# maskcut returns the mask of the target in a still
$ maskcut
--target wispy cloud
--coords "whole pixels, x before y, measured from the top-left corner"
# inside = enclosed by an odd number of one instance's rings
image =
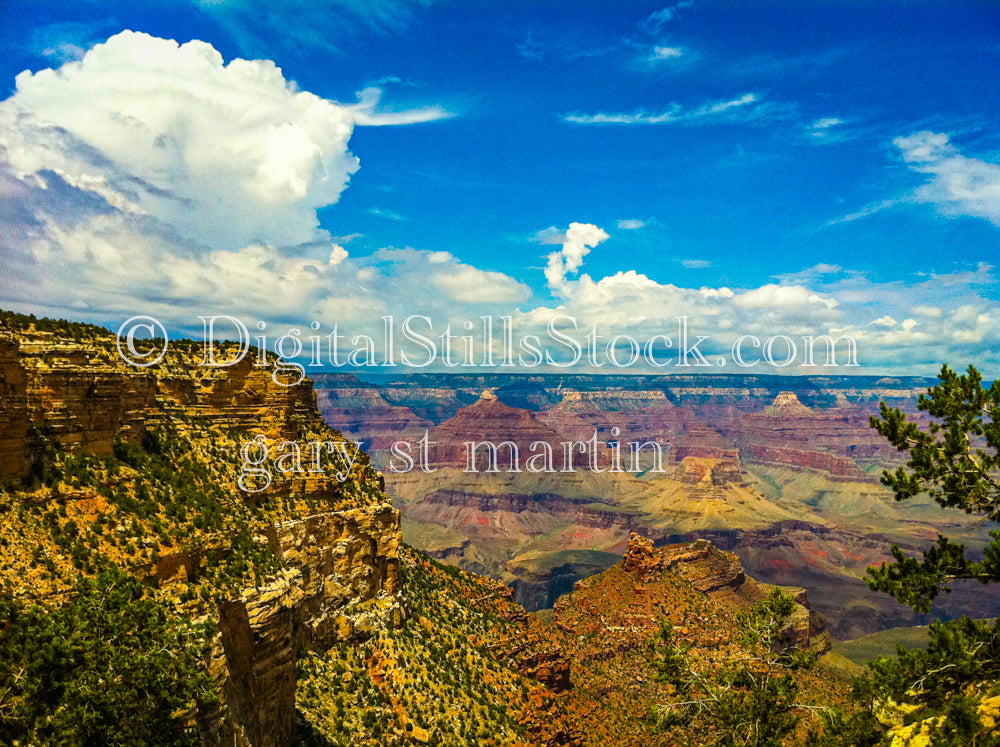
[[[643,228],[648,225],[647,221],[639,219],[624,219],[617,221],[617,227],[621,230],[637,230]]]
[[[892,142],[899,152],[905,165],[914,172],[930,175],[929,180],[915,189],[902,195],[873,202],[853,212],[828,222],[827,227],[859,220],[898,206],[922,203],[933,204],[943,216],[966,216],[982,218],[1000,227],[1000,164],[966,156],[951,142],[949,134],[924,130],[908,136],[895,137]]]
[[[624,43],[619,39],[609,43],[602,43],[590,35],[584,35],[564,30],[551,28],[542,30],[530,29],[524,32],[514,46],[517,54],[528,60],[539,62],[549,59],[570,62],[576,60],[602,57],[613,53],[621,49]]]
[[[691,8],[694,4],[694,0],[683,0],[671,6],[665,7],[648,15],[639,23],[639,27],[648,34],[655,35],[659,33],[663,25],[677,18],[681,12]]]
[[[700,62],[701,56],[698,52],[682,46],[659,44],[649,45],[631,40],[625,40],[624,46],[633,49],[635,55],[627,66],[631,69],[643,73],[677,72],[688,69]]]
[[[785,284],[802,284],[815,282],[821,279],[829,280],[829,276],[834,275],[839,275],[843,273],[843,267],[837,264],[819,263],[812,267],[793,273],[787,273],[773,276],[778,280]]]
[[[681,265],[689,269],[702,269],[712,267],[712,262],[708,260],[687,258],[680,261]]]
[[[436,105],[426,106],[410,109],[397,111],[381,107],[382,89],[374,86],[370,86],[357,93],[358,103],[350,107],[356,125],[365,126],[381,126],[404,125],[423,123],[454,117],[455,113]]]
[[[810,120],[804,117],[800,123],[798,137],[805,143],[817,146],[824,146],[858,140],[867,140],[873,143],[883,141],[889,133],[886,128],[888,123],[875,121],[869,112],[863,112],[854,117],[825,116]]]
[[[228,32],[244,54],[273,57],[275,44],[281,46],[285,54],[306,57],[315,51],[342,52],[340,44],[365,30],[384,33],[404,30],[413,24],[419,11],[430,4],[430,0],[330,0],[323,2],[308,0],[284,0],[280,2],[260,3],[249,0],[195,0],[196,5]],[[281,29],[281,34],[275,34],[274,29]]]
[[[838,218],[832,220],[825,224],[827,227],[840,224],[853,222],[859,219],[865,218],[904,203],[912,201],[912,199],[905,197],[899,197],[877,201],[865,206],[858,210]]]
[[[954,216],[961,215],[983,218],[1000,227],[1000,164],[965,156],[950,141],[949,134],[921,131],[909,136],[894,138],[893,143],[899,150],[905,163],[916,172],[930,175],[930,179],[913,193],[912,200],[934,204],[941,213]]]
[[[765,119],[784,118],[790,115],[787,107],[769,102],[762,101],[758,94],[750,92],[733,99],[709,102],[694,108],[686,108],[677,102],[662,112],[654,113],[644,110],[638,110],[633,112],[611,113],[602,112],[591,114],[574,112],[562,115],[563,121],[574,124],[593,125],[654,125],[719,121],[739,121],[748,122]]]
[[[796,56],[779,56],[772,53],[766,53],[731,59],[720,60],[720,66],[713,72],[722,80],[770,80],[776,77],[793,76],[798,79],[808,79],[822,73],[828,72],[847,59],[861,53],[860,49],[849,46],[843,46]]]
[[[389,220],[401,222],[409,220],[406,217],[394,211],[387,209],[375,207],[371,207],[365,211],[367,214]]]
[[[654,46],[652,51],[648,59],[651,61],[656,61],[673,60],[684,56],[684,50],[679,47]]]
[[[847,124],[845,120],[837,117],[825,117],[813,121],[807,128],[807,135],[813,142],[826,144],[830,143],[839,142],[847,138],[844,130],[843,125]]]
[[[62,22],[37,26],[31,33],[29,43],[31,51],[47,59],[52,63],[58,64],[81,59],[89,48],[109,35],[113,26],[108,23],[86,22]]]
[[[542,61],[545,57],[545,50],[541,42],[534,36],[533,32],[528,31],[521,40],[515,46],[517,53],[526,59],[534,61]]]

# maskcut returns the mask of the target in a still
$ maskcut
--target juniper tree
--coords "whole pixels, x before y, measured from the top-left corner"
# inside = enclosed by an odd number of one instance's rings
[[[1000,743],[995,731],[1000,702],[1000,619],[991,624],[962,617],[958,620],[931,623],[927,650],[897,648],[897,659],[881,657],[869,664],[871,675],[855,683],[855,691],[868,708],[850,718],[836,717],[817,744],[858,745],[858,734],[867,730],[866,739],[878,739],[879,721],[891,730],[884,738],[894,744],[972,745],[994,745]],[[961,377],[945,365],[939,374],[940,383],[918,398],[918,408],[934,418],[924,429],[898,409],[881,404],[880,417],[871,417],[871,425],[909,458],[905,467],[884,471],[881,480],[900,502],[924,493],[946,508],[955,508],[996,522],[1000,517],[1000,382],[984,388],[981,374],[972,366]],[[940,534],[936,544],[918,556],[908,556],[897,546],[891,547],[893,562],[869,569],[867,583],[872,590],[885,592],[919,612],[928,612],[934,599],[958,580],[974,580],[984,584],[1000,581],[1000,532],[992,531],[979,559],[969,557],[964,546]]]
[[[812,707],[796,701],[800,689],[791,671],[811,666],[813,659],[812,653],[795,648],[785,632],[795,606],[793,598],[775,588],[769,597],[738,614],[737,621],[742,631],[739,641],[745,653],[728,659],[718,670],[703,667],[689,654],[690,644],[676,639],[670,620],[662,621],[658,637],[650,646],[658,681],[674,686],[675,697],[672,701],[655,707],[652,714],[655,725],[661,729],[698,722],[708,727],[715,738],[713,745],[739,745],[747,747],[769,747],[782,744],[782,739],[796,728],[801,712]]]
[[[0,743],[61,745],[68,747],[95,745],[138,747],[145,745],[196,745],[198,736],[182,729],[175,715],[199,702],[216,701],[216,686],[202,666],[203,653],[212,623],[196,623],[175,615],[149,596],[142,583],[113,566],[105,568],[93,579],[81,578],[74,587],[74,598],[68,605],[52,610],[22,606],[7,593],[0,593]]]
[[[881,482],[893,490],[896,500],[902,501],[923,493],[929,495],[942,507],[955,508],[994,521],[1000,520],[1000,384],[995,380],[988,389],[982,386],[982,375],[971,365],[966,375],[959,376],[945,364],[939,376],[941,383],[918,397],[918,408],[936,418],[923,430],[899,409],[881,404],[880,417],[871,417],[871,425],[909,458],[905,467],[883,473]],[[906,555],[895,545],[891,550],[894,562],[869,571],[868,585],[871,589],[888,593],[917,612],[928,612],[933,599],[957,580],[970,579],[986,584],[1000,581],[1000,531],[990,531],[991,540],[983,550],[981,561],[966,557],[964,546],[940,534],[935,546],[924,552],[921,558]]]

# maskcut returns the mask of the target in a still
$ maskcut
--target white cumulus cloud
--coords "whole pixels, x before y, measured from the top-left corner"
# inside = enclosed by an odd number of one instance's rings
[[[114,207],[157,218],[185,237],[218,249],[235,249],[254,241],[292,245],[316,239],[316,209],[336,201],[359,163],[346,147],[354,126],[352,111],[290,85],[272,61],[235,59],[227,65],[213,46],[197,40],[182,44],[126,30],[93,47],[79,62],[17,76],[15,94],[0,105],[0,127],[10,171],[19,179],[52,172],[72,186],[104,198]]]
[[[472,266],[454,262],[449,268],[432,276],[431,284],[455,301],[468,304],[491,303],[518,303],[527,300],[532,293],[527,286],[500,272],[481,270]]]
[[[351,260],[343,244],[355,236],[335,237],[319,227],[316,209],[336,202],[360,164],[348,148],[355,124],[405,124],[437,117],[438,107],[395,113],[381,107],[378,89],[363,91],[357,104],[343,105],[299,89],[271,60],[225,60],[211,45],[201,41],[182,43],[125,30],[60,67],[19,74],[14,92],[0,107],[0,299],[20,309],[106,321],[146,312],[182,324],[211,309],[252,318],[306,316],[340,304],[346,313],[383,307],[360,290],[345,291],[345,278],[370,268]],[[421,279],[414,286],[428,287],[432,263],[439,270],[460,265],[453,257],[408,262],[400,274]],[[512,298],[524,292],[497,274],[495,285]]]
[[[549,254],[545,274],[549,287],[558,292],[563,287],[567,273],[576,273],[582,264],[584,256],[594,247],[609,238],[608,234],[596,225],[572,222],[565,234],[561,250]]]

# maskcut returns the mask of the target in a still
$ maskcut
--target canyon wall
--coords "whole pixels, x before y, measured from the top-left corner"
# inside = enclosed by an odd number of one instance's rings
[[[105,499],[93,486],[69,490],[57,475],[49,486],[40,484],[32,466],[56,452],[101,457],[113,454],[122,441],[138,444],[148,429],[168,430],[188,440],[194,470],[221,475],[219,486],[233,512],[252,506],[262,518],[256,528],[284,567],[269,579],[214,601],[215,630],[205,664],[218,685],[220,702],[188,715],[207,745],[228,744],[250,747],[288,747],[294,737],[296,660],[303,649],[324,650],[339,642],[362,642],[386,626],[399,627],[408,613],[400,571],[400,516],[383,495],[381,478],[362,454],[346,482],[324,474],[292,475],[261,494],[244,494],[233,483],[239,443],[259,434],[275,440],[295,440],[310,432],[334,443],[343,440],[320,421],[311,381],[285,387],[272,379],[273,365],[256,366],[252,355],[226,368],[202,368],[197,351],[180,341],[160,365],[144,369],[129,367],[118,357],[111,333],[75,340],[31,329],[0,330],[0,479],[29,491],[26,501],[44,506],[52,501],[101,504]],[[206,533],[197,552],[173,546],[146,563],[122,555],[120,562],[162,590],[166,600],[189,579],[207,573],[208,558],[218,556],[234,538]],[[25,588],[23,594],[36,596],[41,590]]]

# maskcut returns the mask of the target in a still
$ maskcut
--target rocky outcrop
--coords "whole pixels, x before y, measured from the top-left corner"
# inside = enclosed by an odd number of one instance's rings
[[[586,441],[597,431],[598,441],[655,440],[663,444],[667,460],[675,465],[687,457],[750,461],[802,470],[826,471],[838,479],[872,481],[862,470],[873,465],[898,465],[900,456],[867,423],[882,399],[913,416],[916,411],[916,397],[933,379],[826,376],[801,377],[710,374],[647,376],[410,374],[361,394],[356,383],[331,377],[323,395],[331,408],[330,422],[374,447],[379,465],[384,461],[389,435],[386,423],[397,423],[404,439],[416,437],[418,424],[454,418],[471,439],[483,434],[467,427],[469,401],[486,388],[496,393],[498,402],[510,408],[502,413],[479,412],[488,417],[502,416],[488,436],[497,443],[517,435],[514,431],[525,427],[525,412],[560,440]],[[456,464],[462,451],[452,447],[453,454],[441,453],[441,463]],[[336,404],[343,397],[345,403],[357,398],[356,407]],[[526,445],[515,438],[524,453]],[[542,440],[553,442],[551,433]]]
[[[861,482],[876,482],[875,478],[864,472],[859,465],[871,465],[894,450],[868,424],[868,415],[840,396],[837,407],[824,410],[814,410],[802,404],[793,392],[783,391],[765,408],[759,412],[744,415],[725,424],[723,429],[736,445],[745,460],[762,464],[826,472],[834,480]]]
[[[739,558],[733,554],[717,549],[708,540],[698,540],[690,544],[669,546],[663,549],[664,564],[667,568],[687,581],[698,590],[711,596],[734,595],[746,598],[755,596],[755,587],[743,588],[748,580]]]
[[[716,600],[747,606],[766,598],[773,586],[761,584],[747,575],[737,555],[716,548],[707,540],[701,539],[691,543],[667,546],[656,550],[651,539],[632,533],[622,563],[622,569],[642,583],[649,583],[665,571],[687,582],[695,589]],[[822,623],[809,607],[805,591],[796,587],[784,587],[785,591],[796,600],[796,608],[784,633],[793,644],[801,648],[819,647],[824,650],[829,647],[829,636],[824,633]]]
[[[777,396],[772,403],[759,414],[764,417],[783,418],[810,417],[813,415],[813,411],[801,403],[795,393],[788,391],[781,391]]]
[[[834,481],[842,481],[868,483],[878,483],[877,478],[863,472],[852,459],[827,452],[790,448],[775,444],[744,444],[740,450],[746,460],[762,464],[783,467],[799,470],[810,470],[824,472]]]
[[[719,486],[731,483],[740,484],[746,484],[745,480],[738,463],[730,460],[710,460],[691,457],[686,457],[674,471],[674,478],[687,485],[695,485],[705,482],[713,486]]]
[[[561,444],[566,438],[537,420],[534,414],[527,410],[510,407],[504,404],[490,391],[484,391],[478,402],[462,409],[454,416],[431,431],[431,463],[440,466],[474,467],[476,472],[497,471],[518,471],[513,468],[524,469],[531,456],[543,454],[543,447],[532,444],[548,444],[551,450],[551,464],[547,465],[541,461],[533,463],[540,469],[549,468],[558,471],[570,465],[575,470],[588,469],[590,455],[576,451],[570,456]],[[477,447],[474,462],[470,461],[470,444],[492,444],[497,450],[495,461],[490,457],[487,446]],[[598,465],[607,464],[603,443],[599,443]],[[507,445],[500,446],[506,442],[514,444],[514,449]],[[516,452],[517,458],[512,457],[511,452]]]
[[[352,440],[363,442],[363,446],[375,465],[381,468],[386,464],[392,444],[398,441],[417,442],[426,430],[434,426],[433,422],[416,414],[408,407],[388,403],[379,389],[368,387],[341,387],[317,390],[317,405],[326,422]]]
[[[325,651],[336,642],[360,642],[387,626],[398,627],[407,615],[399,569],[400,528],[398,512],[386,505],[321,514],[271,527],[267,536],[273,550],[290,566],[277,579],[260,588],[250,589],[238,598],[219,605],[217,629],[209,654],[209,672],[219,682],[220,704],[203,710],[197,718],[203,744],[234,744],[244,747],[283,747],[293,743],[297,657],[303,647]]]
[[[600,440],[640,441],[656,441],[669,444],[690,419],[690,413],[677,407],[667,399],[661,390],[628,390],[621,387],[600,391],[566,391],[558,404],[539,413],[537,419],[553,430],[575,440],[587,440],[596,432]]]
[[[293,740],[296,694],[296,661],[302,649],[326,650],[338,642],[360,642],[389,626],[398,627],[408,614],[398,558],[402,541],[399,514],[381,492],[381,478],[360,454],[346,480],[324,471],[282,480],[268,492],[251,495],[237,490],[232,451],[249,433],[293,442],[312,432],[336,442],[341,439],[320,422],[310,381],[287,385],[273,379],[274,365],[258,365],[253,354],[226,368],[202,368],[191,344],[178,340],[159,367],[141,370],[126,365],[116,354],[113,337],[96,333],[82,341],[28,329],[11,336],[0,333],[0,477],[25,477],[41,447],[101,457],[113,452],[118,438],[137,442],[148,429],[161,426],[185,439],[192,470],[211,475],[222,505],[237,513],[248,510],[241,502],[258,502],[250,530],[262,534],[285,567],[264,584],[236,593],[223,584],[200,586],[205,602],[199,609],[216,623],[206,664],[219,686],[220,701],[188,717],[199,729],[203,744],[254,747],[287,747]],[[236,552],[225,531],[199,533],[198,521],[184,527],[196,535],[189,544],[170,536],[163,552],[138,560],[134,548],[115,558],[139,576],[162,584],[165,602],[189,610],[191,606],[170,591],[172,583],[190,591],[194,579],[206,575],[207,564]],[[39,501],[57,492],[65,499],[100,502],[99,493],[88,486],[72,492],[55,476],[55,487],[38,489]],[[113,485],[124,496],[133,478],[124,478]]]
[[[268,529],[268,539],[273,551],[300,574],[305,644],[321,651],[340,641],[364,640],[380,628],[399,626],[405,617],[405,603],[399,569],[399,551],[401,540],[399,512],[386,504],[314,515],[301,520],[284,522]]]
[[[686,426],[683,432],[677,436],[672,445],[671,452],[672,462],[679,463],[690,457],[709,459],[723,459],[731,461],[739,461],[739,450],[717,430],[709,427],[697,420],[692,419]]]
[[[21,337],[0,336],[0,470],[0,475],[21,475],[27,470],[34,445],[29,440],[29,423],[43,437],[66,450],[100,456],[111,454],[115,437],[137,441],[149,425],[154,425],[162,418],[164,409],[183,409],[184,416],[230,430],[263,432],[271,438],[294,439],[298,434],[293,418],[315,412],[315,396],[310,382],[287,386],[273,381],[271,367],[255,365],[254,355],[247,355],[236,364],[223,368],[200,367],[196,358],[188,362],[183,356],[185,349],[170,354],[157,369],[139,369],[126,365],[116,354],[113,341],[102,339],[77,342],[42,332],[32,332]]]
[[[668,546],[663,549],[666,567],[712,598],[722,600],[735,600],[742,604],[753,604],[766,598],[774,586],[761,583],[748,576],[739,557],[732,553],[719,549],[707,540],[701,539],[689,544]],[[811,608],[805,590],[799,587],[779,587],[796,600],[796,607],[783,633],[792,644],[802,649],[829,650],[830,639],[819,616]]]
[[[549,648],[542,651],[535,651],[518,662],[518,669],[522,674],[539,682],[554,692],[564,692],[572,688],[571,675],[571,666],[558,648]]]
[[[182,375],[176,375],[169,369],[156,375],[156,403],[184,408],[186,416],[204,420],[217,427],[235,431],[247,431],[266,434],[269,438],[295,440],[298,436],[295,417],[309,417],[315,413],[315,393],[308,379],[293,385],[275,382],[272,367],[255,365],[252,356],[248,355],[236,364],[223,369],[195,369],[195,376],[191,376],[191,365],[184,367]]]
[[[628,545],[622,561],[622,569],[626,572],[634,575],[641,581],[647,580],[654,574],[662,572],[665,565],[665,559],[663,553],[655,550],[652,541],[640,535],[634,533],[630,535]]]
[[[33,338],[16,340],[14,351],[8,350],[4,378],[18,389],[23,385],[23,399],[16,409],[24,408],[23,413],[44,437],[71,451],[77,450],[98,456],[111,453],[113,440],[117,434],[133,438],[141,436],[147,419],[155,408],[156,378],[147,372],[126,368],[108,353],[88,345],[58,338],[46,333],[38,333]],[[23,446],[25,455],[31,447],[25,439]]]
[[[296,661],[304,617],[303,592],[298,571],[289,571],[266,586],[249,591],[237,599],[220,605],[217,632],[212,641],[209,657],[209,672],[219,685],[220,703],[199,713],[198,722],[202,743],[208,745],[236,745],[240,747],[283,747],[292,743],[294,728],[296,673]]]

